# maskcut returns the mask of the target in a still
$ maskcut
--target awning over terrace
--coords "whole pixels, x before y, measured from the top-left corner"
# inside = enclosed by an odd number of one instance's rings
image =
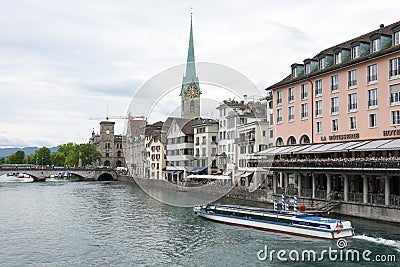
[[[315,154],[341,152],[364,151],[387,150],[400,150],[400,139],[382,139],[380,140],[352,141],[350,142],[341,142],[318,144],[314,144],[294,145],[286,146],[272,147],[262,151],[255,153],[254,156],[268,156],[277,155],[300,154]]]

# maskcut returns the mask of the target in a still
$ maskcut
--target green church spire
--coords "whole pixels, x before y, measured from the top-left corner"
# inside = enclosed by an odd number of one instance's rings
[[[191,12],[190,33],[189,42],[188,53],[187,57],[186,70],[185,74],[183,78],[183,91],[182,93],[186,92],[187,89],[191,83],[195,83],[195,85],[199,91],[200,92],[199,82],[196,73],[195,59],[194,52],[193,32],[192,19],[192,12]]]

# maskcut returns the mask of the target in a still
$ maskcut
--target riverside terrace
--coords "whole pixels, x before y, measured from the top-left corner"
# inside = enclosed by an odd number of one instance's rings
[[[385,207],[400,209],[400,139],[387,139],[382,140],[354,141],[350,142],[319,144],[310,144],[275,147],[256,153],[249,159],[247,164],[248,168],[264,169],[269,172],[264,183],[264,187],[272,189],[274,194],[279,194],[283,192],[290,195],[296,194],[303,199],[307,199],[331,201],[337,201],[343,203],[352,203]]]

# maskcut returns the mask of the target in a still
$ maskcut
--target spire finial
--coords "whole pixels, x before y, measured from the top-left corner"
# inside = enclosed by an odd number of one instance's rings
[[[193,9],[194,8],[190,7],[190,14],[191,18],[193,14]]]

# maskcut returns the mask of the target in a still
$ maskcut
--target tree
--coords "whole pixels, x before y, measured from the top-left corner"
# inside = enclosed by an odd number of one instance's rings
[[[74,166],[78,166],[79,162],[79,157],[81,156],[83,166],[93,164],[93,163],[101,158],[101,154],[96,149],[95,145],[91,144],[80,144],[68,143],[66,144],[60,145],[57,151],[65,155],[65,165]]]
[[[4,164],[5,162],[5,158],[0,158],[0,164]]]
[[[65,164],[65,158],[66,160],[64,153],[57,151],[51,154],[51,164],[55,166],[64,166]]]
[[[50,165],[51,163],[51,153],[50,149],[46,147],[43,147],[39,149],[33,154],[35,158],[36,163],[39,165]]]
[[[25,163],[25,152],[21,150],[20,150],[10,155],[6,158],[6,163],[9,164],[21,164]]]

